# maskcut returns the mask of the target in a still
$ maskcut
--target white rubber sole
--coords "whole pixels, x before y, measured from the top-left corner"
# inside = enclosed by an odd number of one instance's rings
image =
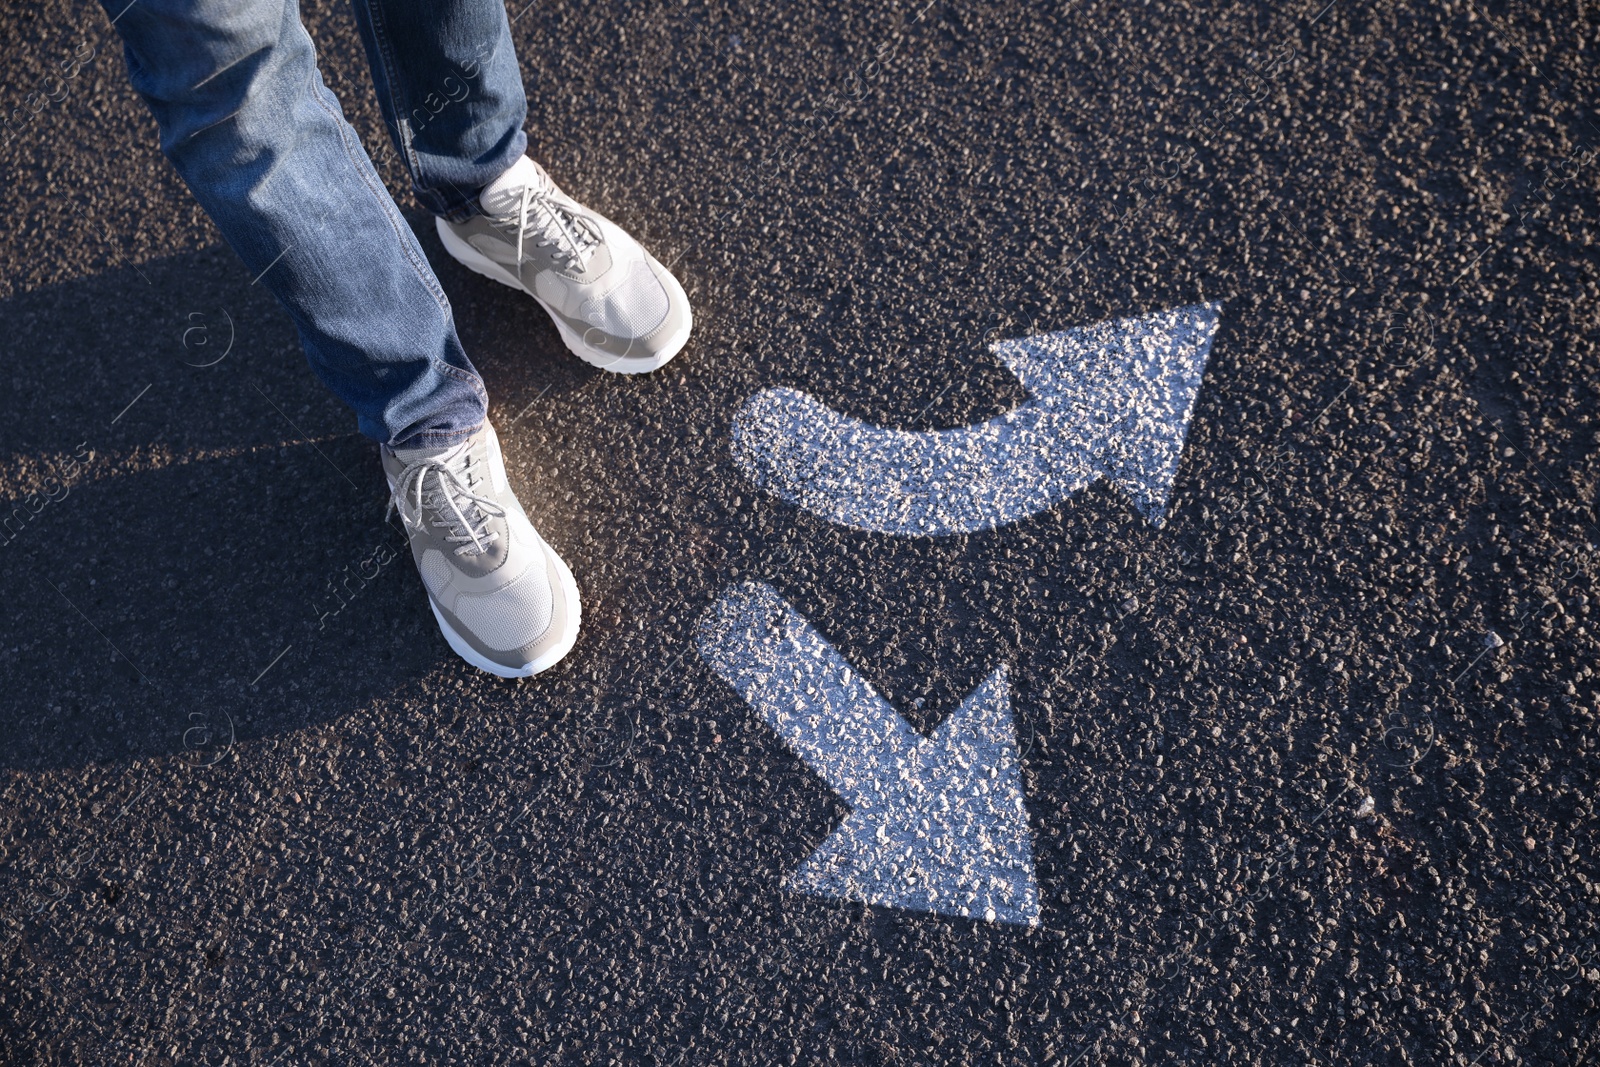
[[[652,257],[648,257],[653,271],[669,292],[685,309],[685,320],[681,328],[668,338],[661,352],[650,360],[627,360],[590,346],[556,314],[544,300],[520,281],[514,273],[486,256],[456,235],[442,219],[436,218],[436,229],[446,251],[461,264],[476,273],[522,292],[537,301],[556,326],[567,348],[585,362],[600,369],[623,374],[640,374],[658,369],[677,355],[686,343],[692,330],[693,318],[685,293],[675,277]]]
[[[532,677],[552,667],[567,655],[575,645],[581,626],[581,606],[578,589],[573,575],[563,559],[551,548],[550,553],[555,563],[562,591],[570,608],[568,631],[556,645],[535,660],[519,669],[510,667],[488,660],[479,653],[450,626],[430,595],[429,605],[443,635],[453,651],[472,666],[501,678]]]

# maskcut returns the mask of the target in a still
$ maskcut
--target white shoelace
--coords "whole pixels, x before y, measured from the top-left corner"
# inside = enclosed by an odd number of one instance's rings
[[[446,454],[419,460],[408,465],[397,480],[390,499],[390,514],[398,511],[407,527],[423,528],[425,510],[432,510],[437,517],[430,525],[450,530],[447,540],[460,546],[454,550],[456,555],[485,553],[499,535],[487,529],[489,518],[504,516],[507,511],[493,500],[473,493],[469,482],[463,482],[460,473],[450,464],[465,455],[464,471],[471,463],[470,448],[456,455]],[[432,492],[424,492],[428,475],[434,476]]]
[[[531,218],[534,224],[533,235],[539,247],[556,245],[558,254],[569,264],[582,270],[602,238],[592,221],[575,213],[556,199],[549,176],[540,171],[536,177],[522,188],[517,221],[517,261],[519,268],[523,261],[525,239],[529,236],[530,209],[539,212]]]

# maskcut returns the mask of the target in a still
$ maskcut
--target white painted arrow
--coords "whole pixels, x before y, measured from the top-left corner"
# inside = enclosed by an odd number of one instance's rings
[[[1161,526],[1218,319],[1219,305],[1203,304],[1071,330],[999,342],[992,347],[1033,397],[1011,412],[974,426],[923,432],[886,429],[840,414],[806,393],[786,388],[766,389],[745,402],[733,421],[733,456],[753,481],[831,523],[904,536],[935,536],[976,531],[1018,521],[1063,501],[1102,477],[1121,487],[1150,522]]]
[[[1039,921],[1038,893],[1004,666],[997,669],[928,738],[917,733],[774,589],[752,581],[727,590],[702,621],[698,642],[702,656],[850,807],[850,813],[784,884],[792,890],[892,907],[1032,925]]]

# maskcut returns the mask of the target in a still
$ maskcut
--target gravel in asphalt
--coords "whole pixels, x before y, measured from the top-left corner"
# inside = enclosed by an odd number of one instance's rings
[[[193,1064],[1581,1064],[1596,1059],[1600,974],[1596,791],[1600,227],[1595,8],[1514,2],[904,5],[515,4],[533,153],[565,188],[632,231],[685,281],[697,322],[687,351],[659,373],[627,380],[579,364],[527,298],[474,276],[445,256],[386,144],[349,9],[323,0],[304,5],[326,74],[437,269],[490,394],[513,485],[583,587],[585,629],[571,658],[539,679],[507,684],[459,663],[440,638],[385,504],[377,453],[307,369],[288,319],[244,270],[162,158],[99,7],[52,0],[4,12],[0,208],[10,222],[0,297],[9,387],[0,442],[0,584],[0,1063]],[[992,343],[1208,303],[1221,310],[1162,526],[1105,480],[1014,524],[943,537],[903,537],[830,523],[753,484],[729,448],[735,413],[762,390],[792,388],[873,426],[920,432],[980,424],[1030,401]],[[771,586],[912,729],[927,738],[1003,666],[1038,890],[1038,924],[983,921],[784,888],[851,809],[697,651],[699,624],[724,592],[750,581]]]

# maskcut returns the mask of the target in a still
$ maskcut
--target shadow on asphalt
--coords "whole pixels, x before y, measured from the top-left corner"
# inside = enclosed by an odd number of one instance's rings
[[[156,755],[208,762],[237,742],[327,722],[455,659],[436,634],[396,520],[386,524],[383,481],[376,451],[307,367],[290,320],[226,247],[217,246],[25,292],[0,303],[0,332],[26,346],[11,359],[9,432],[0,443],[0,575],[9,608],[0,622],[0,651],[7,665],[0,708],[0,769],[40,770]],[[521,295],[447,268],[440,275],[468,303],[455,305],[464,337],[490,386],[496,422],[508,422],[537,401],[578,390],[600,373],[564,356],[552,325]],[[430,231],[412,219],[436,264],[442,258]]]

